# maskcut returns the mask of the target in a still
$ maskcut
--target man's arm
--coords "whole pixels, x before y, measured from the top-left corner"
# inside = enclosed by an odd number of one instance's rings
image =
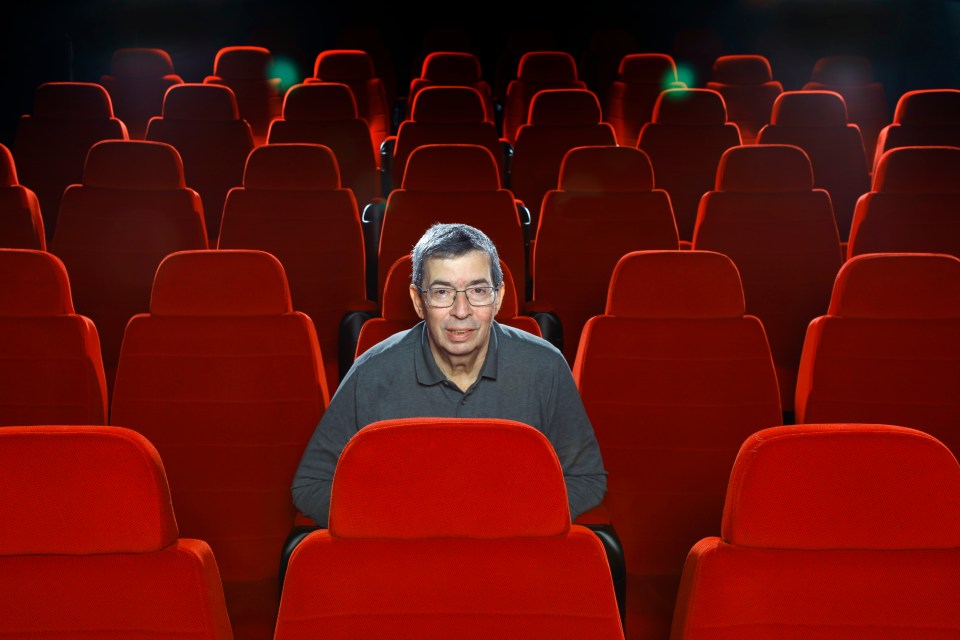
[[[565,478],[572,520],[601,503],[605,495],[607,475],[593,429],[570,371],[565,361],[559,367],[552,416],[545,430],[554,447],[560,461]]]
[[[300,512],[308,516],[320,526],[326,527],[328,522],[332,481],[339,456],[349,440],[357,432],[356,407],[356,377],[354,370],[344,379],[310,439],[294,477],[291,490],[294,504]]]

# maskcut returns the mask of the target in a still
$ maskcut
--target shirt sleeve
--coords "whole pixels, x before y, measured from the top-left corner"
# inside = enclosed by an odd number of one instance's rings
[[[356,409],[356,367],[342,381],[307,445],[294,477],[291,490],[294,504],[298,510],[324,528],[328,525],[332,481],[337,462],[348,441],[358,431]]]
[[[565,478],[572,520],[601,503],[606,493],[607,475],[595,435],[570,370],[565,361],[561,361],[557,366],[555,397],[550,404],[553,410],[546,424],[545,432],[552,443],[560,461]]]

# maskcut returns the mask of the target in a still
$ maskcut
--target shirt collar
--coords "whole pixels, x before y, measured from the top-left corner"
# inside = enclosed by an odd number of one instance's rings
[[[419,332],[420,347],[414,350],[415,366],[415,371],[418,383],[429,386],[441,383],[447,379],[437,365],[430,347],[425,321],[421,321],[413,330]],[[497,379],[499,357],[499,335],[500,329],[497,321],[492,321],[488,349],[479,377]]]

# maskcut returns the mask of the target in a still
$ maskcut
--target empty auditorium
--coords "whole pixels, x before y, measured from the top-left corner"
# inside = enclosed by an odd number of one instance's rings
[[[0,640],[960,640],[960,0],[520,0],[482,4],[330,0],[40,0],[8,6],[0,152]]]

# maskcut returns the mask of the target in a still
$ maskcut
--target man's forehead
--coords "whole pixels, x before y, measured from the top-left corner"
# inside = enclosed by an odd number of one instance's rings
[[[492,268],[489,255],[480,251],[471,251],[460,256],[446,257],[431,257],[426,259],[424,263],[425,280],[429,282],[439,279],[446,281],[459,280],[465,280],[469,282],[484,281],[492,282]]]

